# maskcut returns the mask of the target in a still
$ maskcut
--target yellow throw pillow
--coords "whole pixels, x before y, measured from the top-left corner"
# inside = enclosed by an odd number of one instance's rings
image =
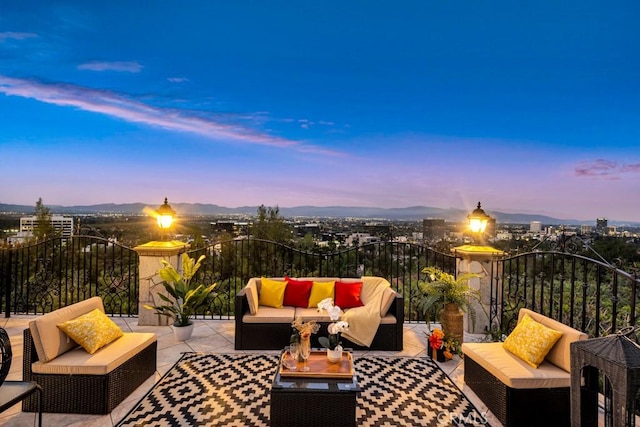
[[[102,347],[123,336],[122,330],[109,318],[99,309],[95,309],[90,312],[73,319],[57,325],[57,327],[78,344],[82,346],[89,354],[93,354]]]
[[[557,340],[562,336],[562,332],[551,329],[534,320],[527,314],[521,320],[503,343],[503,347],[536,369],[540,365]]]
[[[284,281],[279,281],[263,278],[261,280],[261,285],[259,297],[259,305],[279,308],[283,308],[283,303],[284,295],[287,283]]]
[[[323,300],[327,298],[334,299],[334,291],[335,281],[329,281],[325,282],[314,282],[310,292],[308,308],[312,308],[317,307],[318,303]]]

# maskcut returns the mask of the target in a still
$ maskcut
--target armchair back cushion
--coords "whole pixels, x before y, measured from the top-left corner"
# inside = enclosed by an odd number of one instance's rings
[[[520,322],[527,313],[533,320],[562,333],[562,335],[547,354],[544,359],[570,373],[570,343],[579,340],[587,339],[588,335],[573,328],[548,317],[525,308],[520,308],[518,322]]]
[[[38,357],[41,362],[47,362],[68,351],[78,346],[73,340],[69,339],[65,333],[56,326],[68,320],[74,319],[95,309],[98,309],[104,313],[104,306],[100,297],[92,297],[92,298],[58,309],[52,312],[39,317],[29,323],[29,328],[31,333]]]

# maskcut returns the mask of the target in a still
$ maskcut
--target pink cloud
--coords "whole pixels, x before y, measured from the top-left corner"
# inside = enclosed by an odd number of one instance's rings
[[[321,153],[327,155],[344,155],[342,153],[303,143],[262,133],[240,125],[234,125],[218,122],[210,118],[197,116],[188,111],[154,107],[111,92],[67,84],[48,84],[30,80],[11,78],[0,75],[0,93],[32,99],[51,104],[62,106],[69,106],[118,118],[133,123],[138,123],[154,127],[199,135],[215,141],[230,140],[245,143],[292,149],[303,152]]]
[[[95,61],[84,63],[85,64],[80,64],[77,68],[81,70],[100,71],[113,71],[124,72],[137,73],[141,71],[143,67],[142,65],[136,62],[115,62]]]
[[[575,175],[581,177],[585,176],[594,177],[603,177],[609,179],[620,179],[620,174],[636,173],[640,173],[640,163],[632,164],[623,164],[621,165],[614,161],[603,159],[598,159],[591,161],[584,161],[578,164],[575,168]]]

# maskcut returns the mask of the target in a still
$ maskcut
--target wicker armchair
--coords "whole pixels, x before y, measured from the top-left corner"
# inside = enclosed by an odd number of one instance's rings
[[[42,427],[42,416],[41,395],[42,389],[38,384],[32,381],[25,382],[21,381],[5,381],[10,370],[12,359],[12,352],[10,339],[6,331],[0,327],[0,412],[2,412],[37,392],[37,397],[36,401],[39,414],[38,419],[38,425]]]
[[[42,388],[42,403],[44,412],[91,414],[108,414],[131,393],[156,372],[157,343],[155,334],[139,332],[126,333],[121,337],[92,354],[87,353],[84,349],[68,339],[65,334],[56,327],[58,323],[75,318],[96,308],[104,311],[102,300],[97,296],[36,318],[24,332],[23,361],[23,380],[28,381],[36,381]],[[23,411],[37,411],[37,401],[31,397],[23,401]]]
[[[150,376],[154,374],[156,366],[157,341],[153,343],[112,371],[104,375],[72,375],[38,374],[32,372],[32,363],[38,362],[38,356],[29,329],[25,329],[24,337],[23,380],[28,381],[36,381],[43,389],[43,412],[97,414],[108,414]],[[38,410],[37,400],[29,398],[23,401],[23,411],[33,412]]]

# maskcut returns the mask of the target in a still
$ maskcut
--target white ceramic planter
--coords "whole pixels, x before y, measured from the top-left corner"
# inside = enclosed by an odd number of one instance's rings
[[[342,359],[343,348],[341,346],[337,346],[334,350],[327,349],[327,356],[328,360],[332,363],[337,363],[341,361]]]
[[[172,328],[173,326],[174,335],[177,341],[184,341],[188,340],[191,336],[194,328],[194,324],[192,321],[189,325],[185,326],[181,326],[181,327],[173,325]]]

